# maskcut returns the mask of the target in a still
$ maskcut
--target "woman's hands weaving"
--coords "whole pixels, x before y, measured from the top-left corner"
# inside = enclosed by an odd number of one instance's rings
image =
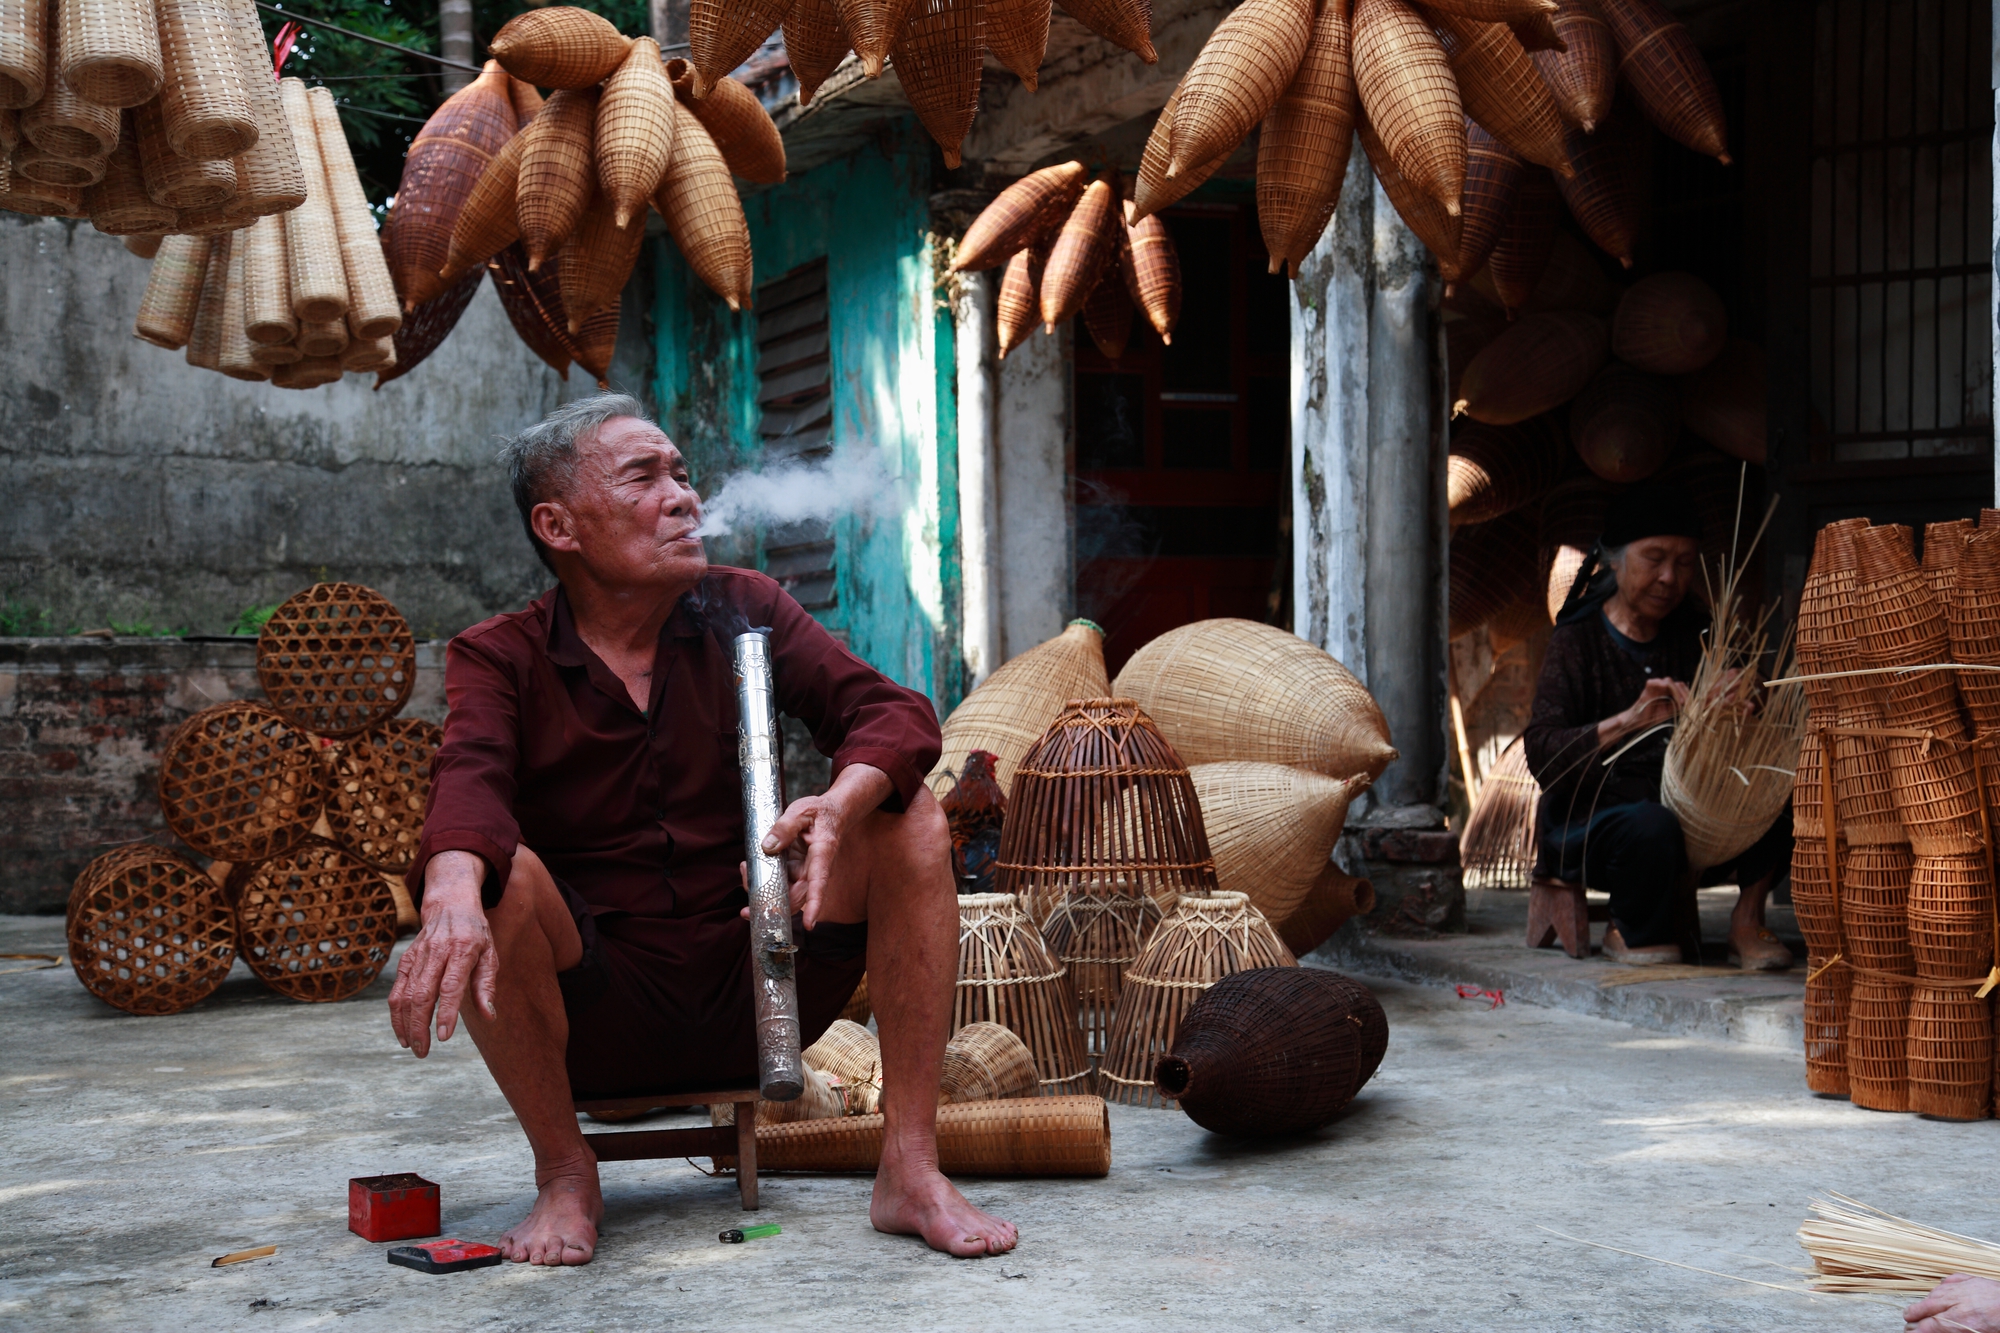
[[[1599,722],[1597,730],[1597,741],[1601,749],[1633,733],[1673,718],[1688,701],[1689,691],[1685,684],[1670,679],[1656,678],[1647,681],[1637,699],[1623,711]]]

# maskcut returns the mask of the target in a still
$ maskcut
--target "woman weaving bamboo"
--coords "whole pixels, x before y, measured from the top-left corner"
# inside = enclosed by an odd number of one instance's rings
[[[1606,956],[1630,964],[1678,963],[1698,928],[1683,911],[1687,858],[1681,824],[1659,798],[1671,721],[1688,699],[1687,684],[1700,660],[1705,615],[1686,601],[1699,567],[1700,518],[1691,495],[1679,485],[1649,483],[1622,493],[1608,507],[1603,534],[1579,573],[1548,644],[1524,741],[1525,756],[1544,793],[1538,811],[1537,874],[1608,892],[1612,919],[1602,945]],[[1777,866],[1789,860],[1791,840],[1788,810],[1745,853],[1702,874],[1703,882],[1741,885],[1729,932],[1730,960],[1749,970],[1784,970],[1794,960],[1764,923],[1765,900]]]

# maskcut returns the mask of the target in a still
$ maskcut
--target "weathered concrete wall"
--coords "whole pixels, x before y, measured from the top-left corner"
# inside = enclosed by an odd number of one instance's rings
[[[548,583],[522,536],[493,453],[496,440],[594,386],[576,370],[565,385],[524,347],[486,285],[449,338],[425,364],[376,393],[360,375],[306,393],[234,381],[131,337],[130,329],[149,266],[86,225],[0,214],[0,494],[0,600],[49,614],[54,631],[131,622],[214,634],[249,606],[274,604],[320,578],[353,579],[376,587],[396,601],[421,636],[446,636],[499,610],[516,608]]]

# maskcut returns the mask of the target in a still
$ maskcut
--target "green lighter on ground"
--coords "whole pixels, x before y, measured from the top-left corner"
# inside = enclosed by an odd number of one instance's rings
[[[728,1229],[719,1233],[719,1239],[726,1243],[740,1243],[749,1240],[780,1234],[782,1228],[777,1224],[760,1224],[747,1227]]]

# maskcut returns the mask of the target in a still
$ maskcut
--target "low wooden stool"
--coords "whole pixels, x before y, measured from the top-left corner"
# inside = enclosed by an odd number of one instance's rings
[[[735,1125],[586,1133],[583,1137],[600,1162],[666,1159],[699,1156],[735,1156],[743,1210],[758,1209],[758,1192],[755,1125],[758,1090],[754,1087],[700,1090],[637,1095],[603,1099],[576,1099],[573,1104],[578,1113],[640,1112],[663,1107],[728,1104],[735,1107]]]
[[[1589,956],[1591,949],[1589,926],[1592,920],[1609,920],[1608,908],[1589,905],[1584,885],[1545,876],[1531,877],[1526,943],[1528,948],[1543,948],[1558,942],[1568,956],[1581,959]]]

